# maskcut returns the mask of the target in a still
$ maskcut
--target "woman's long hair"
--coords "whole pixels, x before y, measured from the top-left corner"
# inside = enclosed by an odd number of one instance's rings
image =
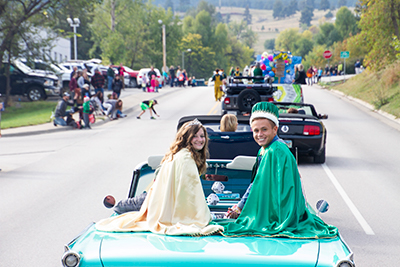
[[[206,160],[209,155],[208,148],[208,137],[207,132],[203,125],[199,123],[192,123],[195,121],[190,121],[183,124],[177,133],[174,141],[170,147],[170,151],[163,157],[162,163],[171,157],[171,161],[174,155],[179,152],[182,148],[186,148],[190,151],[193,158],[198,168],[199,174],[205,174],[207,167]],[[205,140],[204,147],[199,151],[196,150],[191,143],[191,141],[196,134],[202,128],[204,132]]]

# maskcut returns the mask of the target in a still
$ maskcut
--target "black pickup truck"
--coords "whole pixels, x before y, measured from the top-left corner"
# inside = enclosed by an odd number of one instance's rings
[[[0,93],[5,95],[6,91],[6,77],[5,73],[6,67],[10,67],[10,84],[11,88],[10,95],[19,95],[26,96],[31,101],[45,100],[49,96],[58,96],[60,93],[60,89],[58,77],[52,74],[48,73],[44,71],[37,70],[33,70],[23,63],[16,59],[10,66],[8,63],[3,63],[2,67],[0,70]]]
[[[283,84],[269,83],[266,79],[265,82],[263,76],[236,76],[232,77],[229,77],[227,86],[224,90],[225,94],[222,103],[222,115],[230,113],[231,114],[240,115],[250,113],[252,106],[258,102],[264,101],[273,102],[290,102],[303,103],[303,97],[301,85],[293,84]]]

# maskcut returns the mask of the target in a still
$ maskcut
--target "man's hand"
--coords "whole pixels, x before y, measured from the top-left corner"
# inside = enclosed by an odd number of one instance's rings
[[[236,219],[238,218],[241,212],[241,209],[236,205],[235,205],[230,208],[228,208],[228,211],[226,216],[227,218]]]

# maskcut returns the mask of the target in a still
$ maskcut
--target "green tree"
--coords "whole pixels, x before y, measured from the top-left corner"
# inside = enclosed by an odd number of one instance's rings
[[[299,29],[297,28],[289,28],[284,30],[280,33],[276,39],[275,44],[275,48],[280,51],[292,51],[292,53],[295,49],[295,44],[297,40],[301,38],[301,36],[299,33]]]
[[[212,24],[212,20],[211,16],[208,12],[203,10],[198,13],[195,19],[194,24],[194,33],[196,33],[202,36],[202,40],[203,46],[208,47],[212,46],[213,38],[215,31],[215,29]]]
[[[300,24],[304,24],[308,26],[312,25],[311,24],[312,17],[314,16],[313,13],[313,9],[307,6],[301,11]]]
[[[267,50],[273,50],[275,47],[275,39],[269,39],[265,40],[264,44],[264,48]]]
[[[91,24],[93,20],[94,14],[93,12],[95,7],[99,2],[99,0],[69,0],[66,5],[62,8],[52,10],[54,18],[53,22],[54,22],[53,28],[58,31],[59,31],[62,36],[70,39],[71,45],[71,55],[75,54],[74,53],[74,34],[72,28],[66,20],[66,18],[79,18],[80,22],[80,25],[77,29],[77,55],[79,59],[84,59],[89,58],[89,51],[93,45],[92,34],[89,24]],[[94,57],[98,57],[101,55],[95,54]]]
[[[215,52],[209,47],[203,47],[202,35],[189,33],[186,37],[183,38],[179,46],[180,51],[185,51],[190,48],[191,50],[190,55],[188,55],[188,61],[186,64],[188,70],[191,75],[198,77],[208,77],[212,74],[210,70],[216,69],[217,64],[214,58],[215,58]]]
[[[235,22],[231,22],[229,25],[229,31],[230,35],[249,47],[251,48],[253,46],[257,39],[257,37],[256,33],[252,31],[245,21],[241,21],[240,23]]]
[[[27,56],[29,57],[41,55],[43,48],[49,46],[49,40],[38,36],[39,28],[44,27],[51,24],[52,18],[52,14],[48,11],[62,7],[66,2],[51,0],[35,1],[37,0],[27,0],[25,1],[0,1],[0,13],[1,17],[0,22],[0,59],[3,59],[6,53],[9,63],[12,57]],[[6,68],[6,89],[5,106],[8,106],[10,91],[10,85],[9,68]],[[3,64],[3,60],[0,60],[0,69]]]
[[[280,0],[276,0],[273,6],[273,16],[274,20],[276,18],[280,18],[284,17],[283,12],[284,7],[282,1]]]
[[[330,9],[330,4],[329,0],[321,0],[320,5],[320,10],[324,10],[325,11]]]
[[[363,46],[369,51],[364,61],[364,63],[372,69],[378,69],[396,60],[394,48],[390,45],[393,35],[399,37],[399,27],[400,15],[398,11],[400,8],[400,0],[375,1],[360,0],[360,18],[359,26],[361,30],[361,37],[355,40],[359,46]]]
[[[164,7],[167,11],[169,7],[170,9],[171,7],[171,11],[174,12],[174,5],[172,0],[166,0],[165,5],[164,3]]]
[[[358,30],[357,26],[357,22],[355,17],[353,14],[347,7],[344,6],[340,8],[336,14],[335,26],[341,35],[343,39],[345,39],[351,35],[352,35],[356,34]]]
[[[329,47],[330,46],[334,43],[342,40],[342,38],[339,32],[336,28],[334,24],[330,23],[325,23],[321,25],[320,24],[320,29],[319,33],[315,36],[315,42],[319,45],[325,45]]]
[[[244,16],[244,22],[245,20],[247,24],[250,25],[252,21],[252,15],[251,15],[249,10],[249,6],[247,5],[245,9]]]
[[[347,0],[338,0],[338,2],[337,7],[340,8],[347,5]]]

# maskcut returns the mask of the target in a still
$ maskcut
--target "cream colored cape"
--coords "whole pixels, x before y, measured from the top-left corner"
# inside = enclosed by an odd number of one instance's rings
[[[136,212],[131,212],[101,220],[96,224],[96,228],[101,231],[125,232],[136,231],[150,231],[154,233],[170,235],[208,235],[223,230],[223,226],[213,225],[208,225],[211,219],[210,211],[206,203],[197,167],[188,149],[183,149],[175,154],[172,161],[171,160],[164,162],[153,185],[150,189],[140,211]]]

